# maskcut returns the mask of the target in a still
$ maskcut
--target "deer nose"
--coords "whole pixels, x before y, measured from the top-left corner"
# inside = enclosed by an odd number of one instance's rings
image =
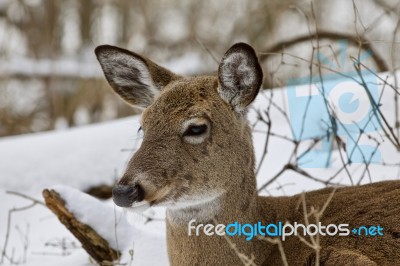
[[[144,198],[144,192],[141,186],[137,184],[133,186],[131,185],[126,185],[118,184],[113,187],[112,192],[113,196],[113,200],[116,205],[122,207],[131,207],[134,202],[139,202],[143,200]]]

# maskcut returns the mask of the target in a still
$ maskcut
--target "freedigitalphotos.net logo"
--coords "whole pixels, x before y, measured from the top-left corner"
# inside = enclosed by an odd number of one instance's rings
[[[260,222],[253,224],[248,223],[242,224],[237,221],[226,225],[222,224],[196,224],[196,220],[192,219],[188,224],[188,236],[198,236],[201,234],[208,236],[243,236],[248,242],[258,236],[261,237],[281,237],[282,241],[285,241],[288,236],[314,236],[318,234],[322,236],[347,236],[351,235],[358,236],[370,236],[372,237],[384,235],[384,229],[379,225],[361,226],[352,228],[347,224],[332,224],[324,225],[320,222],[316,224],[310,224],[306,225],[295,222],[293,224],[280,222],[274,223],[264,224]]]
[[[298,141],[312,140],[319,139],[318,145],[308,150],[300,156],[299,165],[305,168],[319,168],[330,167],[331,163],[332,145],[334,141],[334,136],[338,136],[345,141],[347,157],[353,163],[381,163],[381,155],[378,146],[360,143],[361,134],[376,132],[382,128],[376,107],[379,100],[378,81],[376,76],[369,71],[352,71],[343,73],[334,73],[312,77],[292,79],[287,82],[287,94],[289,114],[294,139]],[[343,41],[340,44],[340,56],[343,65],[346,58],[347,42]],[[328,65],[332,61],[320,53],[316,56],[322,64]],[[371,55],[367,50],[360,58],[361,62]]]

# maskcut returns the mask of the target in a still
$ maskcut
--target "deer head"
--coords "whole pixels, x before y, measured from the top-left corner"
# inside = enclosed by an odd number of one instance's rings
[[[240,194],[251,195],[255,194],[254,160],[251,133],[245,118],[246,109],[256,96],[262,83],[263,75],[254,50],[251,46],[243,43],[237,43],[226,52],[222,59],[216,76],[181,77],[139,55],[124,49],[106,45],[97,47],[95,52],[107,80],[116,93],[131,105],[144,108],[141,119],[141,127],[143,131],[143,141],[140,148],[132,157],[123,176],[113,189],[113,199],[118,206],[129,208],[152,205],[163,206],[173,209],[185,209],[212,202],[230,195],[243,198]]]

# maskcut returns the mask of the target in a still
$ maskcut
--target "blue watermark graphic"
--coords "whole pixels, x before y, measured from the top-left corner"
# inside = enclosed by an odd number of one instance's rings
[[[196,224],[196,220],[192,219],[188,224],[188,236],[198,236],[202,234],[209,236],[244,236],[247,242],[257,237],[280,237],[284,242],[288,236],[313,236],[317,235],[326,236],[347,236],[351,235],[358,236],[363,236],[376,237],[384,235],[384,229],[382,226],[378,225],[361,226],[352,228],[347,223],[337,224],[332,224],[324,225],[320,222],[313,224],[311,223],[306,225],[301,223],[294,222],[293,224],[280,222],[274,223],[265,223],[259,222],[252,224],[248,223],[242,224],[237,221],[226,225],[224,224]]]
[[[306,168],[323,168],[331,166],[331,159],[332,149],[336,135],[345,142],[347,157],[351,163],[381,163],[381,154],[377,146],[358,143],[362,134],[376,132],[382,129],[377,108],[379,100],[378,79],[371,71],[355,71],[332,73],[315,76],[292,79],[287,81],[287,94],[289,114],[294,139],[298,141],[318,140],[317,145],[299,156],[299,166]],[[346,59],[347,42],[343,41],[340,44],[340,58],[343,66]],[[322,65],[332,65],[332,60],[317,52],[317,57]],[[367,51],[360,58],[361,62],[369,57],[371,53]]]

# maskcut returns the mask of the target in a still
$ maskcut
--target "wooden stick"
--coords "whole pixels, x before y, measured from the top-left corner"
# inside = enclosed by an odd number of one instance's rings
[[[51,210],[73,235],[81,242],[82,246],[85,250],[95,261],[101,265],[110,265],[110,263],[118,259],[120,255],[119,251],[117,251],[110,247],[109,243],[93,229],[88,225],[80,222],[76,218],[65,206],[65,202],[55,190],[51,190],[45,189],[43,192],[43,197],[44,197],[46,206]]]

